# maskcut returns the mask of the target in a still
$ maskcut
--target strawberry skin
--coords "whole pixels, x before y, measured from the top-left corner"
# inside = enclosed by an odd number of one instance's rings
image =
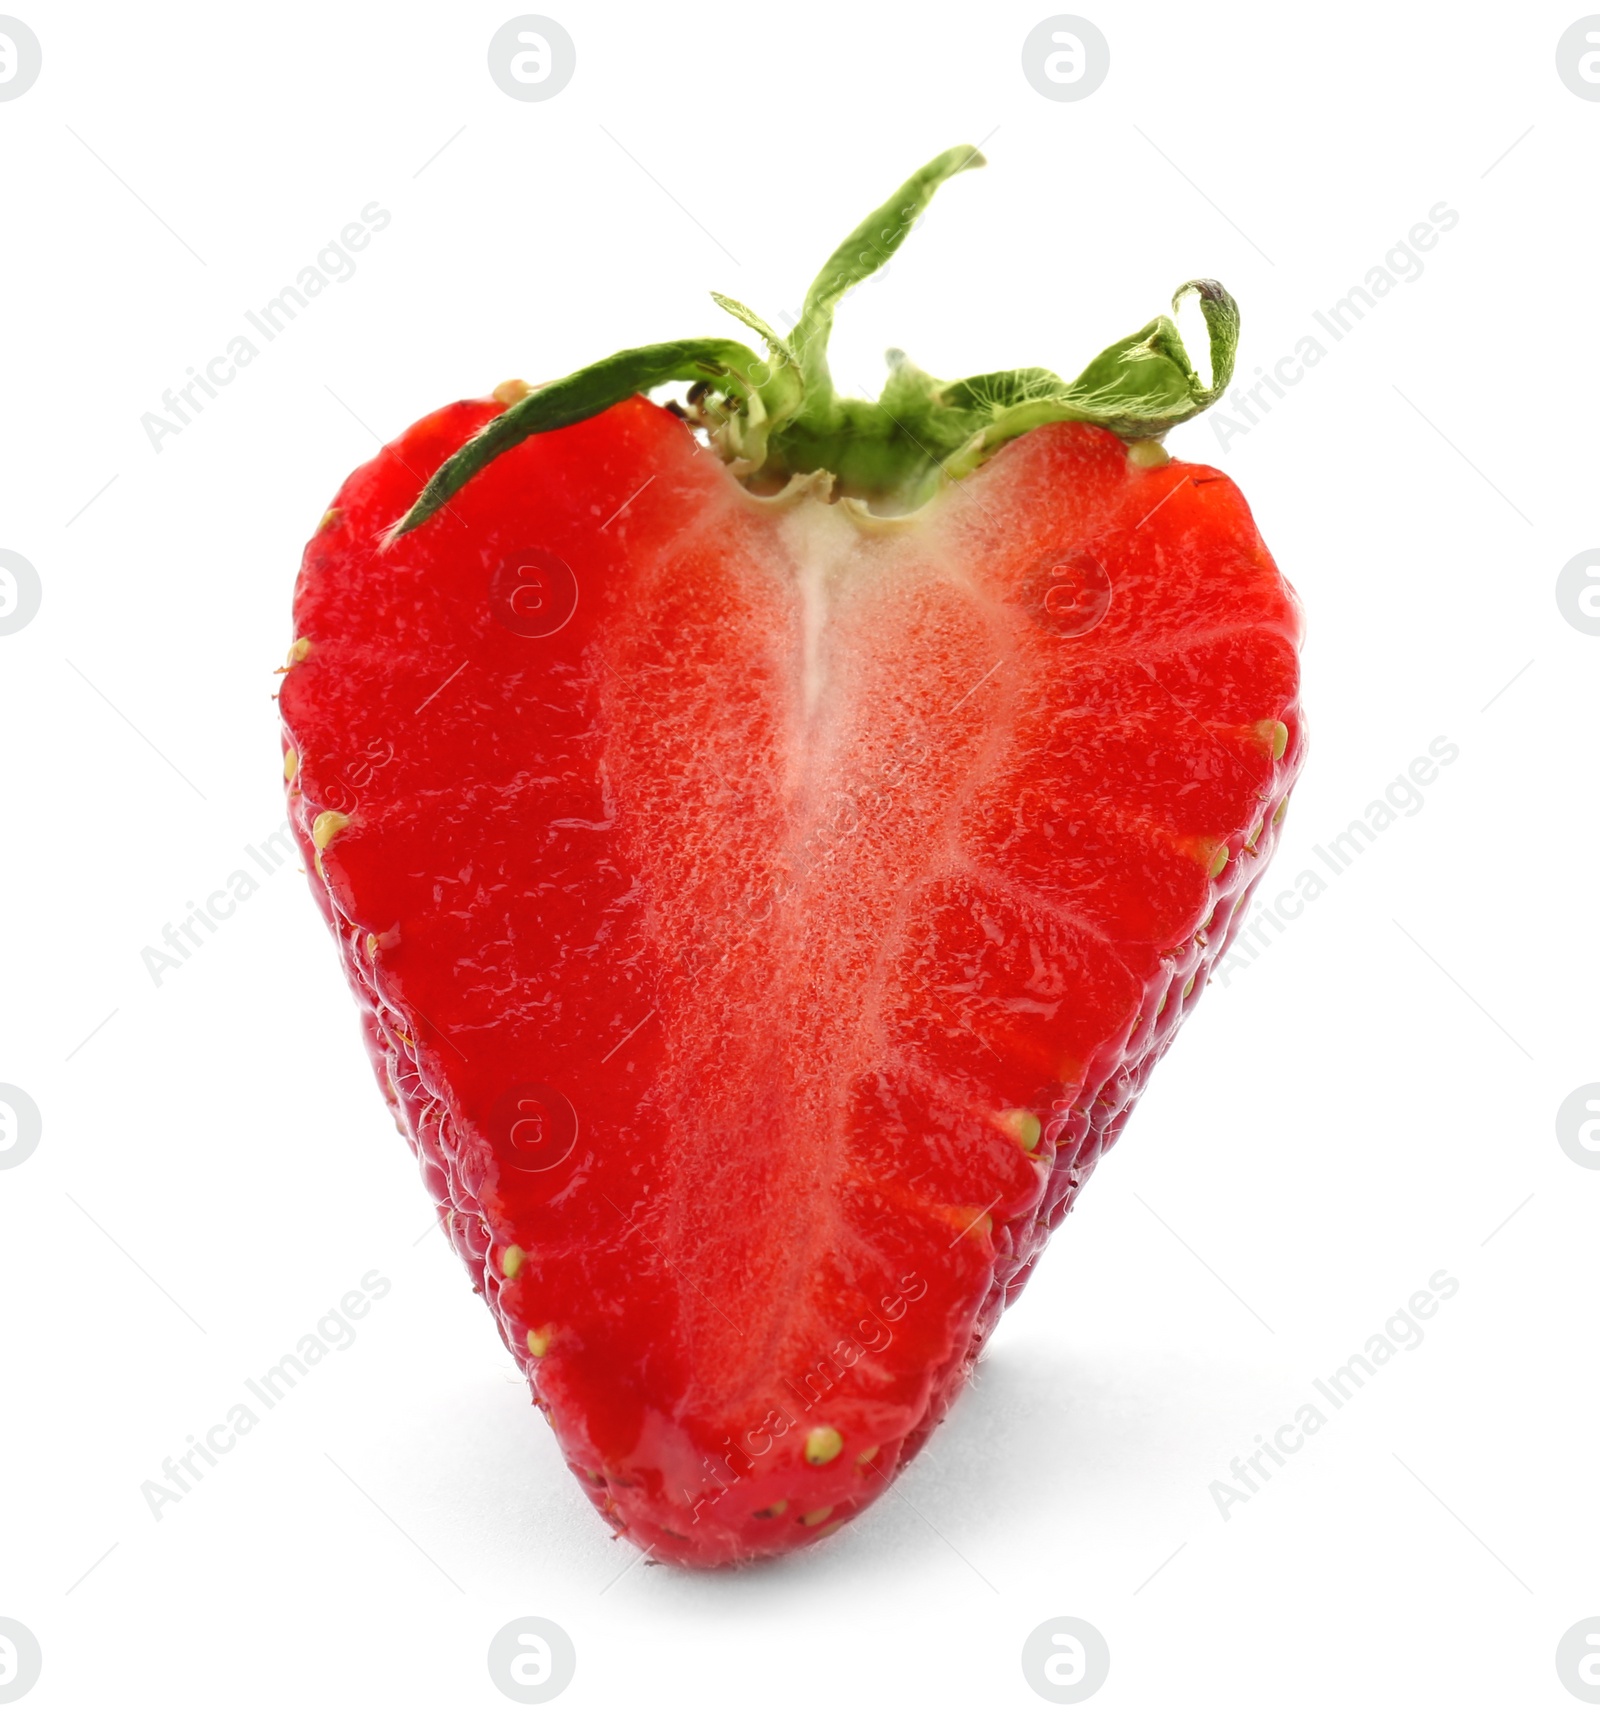
[[[518,441],[454,494],[423,529],[383,544],[427,477],[501,415],[500,400],[463,401],[426,417],[348,479],[306,552],[295,596],[296,645],[281,691],[290,805],[315,895],[337,938],[374,1065],[446,1227],[586,1492],[613,1526],[659,1559],[709,1567],[816,1541],[879,1495],[935,1426],[1190,1008],[1268,857],[1304,748],[1298,701],[1299,610],[1231,481],[1205,466],[1146,463],[1110,430],[1065,421],[1027,430],[909,514],[883,519],[803,478],[758,497],[675,415],[633,394],[590,417]]]

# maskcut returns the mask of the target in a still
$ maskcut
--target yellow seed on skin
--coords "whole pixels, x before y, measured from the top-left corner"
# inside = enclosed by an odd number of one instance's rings
[[[285,781],[292,781],[298,769],[299,762],[297,752],[291,747],[285,752],[283,764],[284,776]]]
[[[341,517],[341,510],[336,507],[332,507],[327,510],[320,521],[317,529],[319,533],[336,523]]]
[[[855,1461],[857,1465],[870,1465],[877,1457],[881,1448],[875,1445],[865,1449],[857,1455]]]
[[[507,1279],[515,1279],[526,1259],[526,1252],[514,1243],[505,1249],[502,1256],[502,1272]]]
[[[831,1515],[833,1510],[833,1506],[824,1506],[805,1513],[801,1517],[801,1523],[808,1527],[813,1527],[823,1522]]]
[[[529,384],[520,379],[508,379],[496,387],[492,392],[492,398],[506,406],[513,406],[533,392]]]
[[[312,824],[312,839],[315,850],[320,854],[350,822],[349,815],[332,810],[325,810],[317,815]]]
[[[547,1327],[542,1329],[529,1329],[526,1335],[527,1348],[534,1358],[542,1358],[548,1350],[551,1342],[551,1329]]]
[[[995,1121],[1002,1131],[1019,1145],[1027,1153],[1033,1153],[1037,1147],[1042,1133],[1042,1124],[1036,1114],[1024,1109],[1015,1109],[994,1114]]]
[[[1213,879],[1219,876],[1226,867],[1230,857],[1229,850],[1226,844],[1220,844],[1210,864],[1208,876]]]
[[[1128,444],[1128,458],[1131,464],[1137,467],[1147,469],[1165,467],[1170,461],[1170,455],[1161,443],[1154,439],[1141,439]]]
[[[367,954],[369,958],[375,957],[378,948],[379,942],[376,934],[369,933],[366,938],[365,945]]]
[[[1275,827],[1282,822],[1287,810],[1288,799],[1286,796],[1274,814],[1272,822]]]
[[[780,1517],[787,1510],[787,1499],[780,1499],[767,1507],[754,1511],[752,1516],[761,1519],[770,1519]]]
[[[804,1455],[807,1462],[819,1466],[828,1464],[838,1457],[843,1448],[843,1438],[838,1430],[830,1426],[819,1426],[811,1429],[807,1434],[804,1446]]]
[[[1258,820],[1247,839],[1247,846],[1253,847],[1259,840],[1264,830],[1264,820]]]
[[[288,663],[292,666],[303,662],[311,652],[311,643],[308,637],[301,636],[292,643],[288,653]]]
[[[1287,747],[1289,736],[1287,726],[1279,720],[1263,720],[1254,725],[1254,732],[1274,761],[1281,759]]]
[[[1193,991],[1196,981],[1196,976],[1191,975],[1185,985],[1181,995],[1182,1000],[1187,1000]]]

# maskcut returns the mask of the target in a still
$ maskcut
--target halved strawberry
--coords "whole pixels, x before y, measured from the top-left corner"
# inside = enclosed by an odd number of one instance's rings
[[[282,701],[291,807],[383,1081],[443,1218],[584,1487],[613,1524],[660,1559],[713,1565],[803,1546],[869,1503],[925,1440],[1189,1008],[1267,856],[1300,758],[1296,607],[1234,486],[1215,470],[1168,462],[1157,438],[1227,386],[1238,315],[1222,288],[1200,282],[1215,374],[1204,387],[1165,317],[1101,356],[1074,385],[1037,370],[941,385],[898,359],[882,403],[837,401],[823,357],[834,302],[885,257],[938,183],[976,158],[953,150],[922,171],[830,260],[792,337],[766,331],[770,361],[723,340],[638,349],[535,392],[513,387],[427,416],[347,481],[305,554]],[[652,405],[639,389],[699,378],[688,412]]]

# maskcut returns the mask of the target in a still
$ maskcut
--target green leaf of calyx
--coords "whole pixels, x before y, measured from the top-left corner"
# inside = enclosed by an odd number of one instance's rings
[[[434,473],[407,514],[388,532],[386,544],[420,526],[495,458],[531,436],[587,420],[630,396],[675,381],[717,381],[727,393],[748,403],[757,386],[750,378],[771,370],[741,343],[713,338],[674,341],[626,350],[539,388],[490,421]]]
[[[1223,395],[1232,379],[1239,333],[1239,311],[1232,297],[1214,280],[1186,282],[1173,297],[1174,311],[1190,293],[1198,295],[1208,335],[1211,382],[1201,382],[1174,321],[1164,314],[1100,353],[1070,385],[1044,370],[1032,369],[978,376],[943,386],[937,400],[965,424],[972,436],[952,477],[960,477],[1009,439],[1046,423],[1071,421],[1093,423],[1129,441],[1161,437],[1175,425],[1195,416]]]
[[[812,283],[788,342],[804,368],[805,392],[801,415],[815,419],[825,416],[833,396],[826,351],[831,334],[834,311],[842,296],[889,262],[941,185],[962,171],[986,165],[985,158],[972,146],[960,146],[944,151],[910,177],[884,204],[867,216],[835,250]]]
[[[1207,278],[1186,282],[1173,298],[1173,310],[1196,295],[1209,339],[1210,380],[1200,378],[1172,316],[1162,315],[1097,355],[1071,383],[1042,366],[992,372],[945,383],[891,351],[889,375],[878,401],[842,398],[834,392],[826,354],[835,312],[843,296],[892,258],[941,184],[985,160],[973,147],[944,151],[912,176],[835,249],[809,289],[798,321],[786,338],[741,301],[713,293],[716,303],[760,338],[769,356],[762,360],[740,342],[712,339],[676,341],[624,351],[533,392],[490,422],[437,471],[387,542],[423,523],[498,455],[530,436],[582,421],[637,393],[678,380],[712,385],[717,395],[694,420],[734,475],[768,496],[797,474],[831,473],[837,494],[860,498],[884,512],[917,508],[948,482],[964,477],[1007,442],[1049,422],[1096,424],[1129,442],[1158,438],[1221,398],[1231,382],[1239,336],[1239,308],[1221,285]]]
[[[760,366],[749,376],[765,408],[769,424],[782,424],[792,416],[802,397],[804,381],[803,370],[791,345],[755,312],[741,302],[713,291],[711,296],[718,306],[756,333],[767,346],[771,361],[767,366]]]

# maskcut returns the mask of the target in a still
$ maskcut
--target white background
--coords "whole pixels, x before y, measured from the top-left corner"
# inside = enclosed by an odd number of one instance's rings
[[[0,110],[5,384],[0,423],[0,540],[41,572],[38,619],[0,644],[5,836],[1,1077],[38,1101],[43,1145],[0,1179],[0,1607],[44,1644],[44,1675],[18,1715],[510,1715],[484,1666],[491,1634],[525,1613],[556,1619],[577,1643],[578,1675],[552,1714],[1048,1714],[1019,1669],[1026,1634],[1054,1614],[1090,1619],[1112,1646],[1098,1717],[1581,1714],[1553,1670],[1556,1640],[1600,1605],[1595,1559],[1595,1176],[1558,1149],[1556,1106],[1600,1071],[1594,984],[1596,639],[1568,625],[1553,596],[1560,566],[1598,541],[1593,185],[1600,112],[1557,80],[1554,46],[1576,9],[1083,4],[1111,42],[1111,76],[1087,101],[1048,102],[1023,79],[1019,51],[1043,6],[621,7],[550,0],[577,45],[577,76],[554,100],[516,103],[489,80],[484,50],[507,5],[66,6],[15,0],[45,50],[38,85]],[[1229,469],[1306,606],[1311,755],[1274,870],[1284,887],[1438,735],[1460,759],[1256,961],[1211,989],[953,1415],[890,1498],[815,1552],[763,1570],[697,1576],[636,1563],[581,1497],[453,1257],[373,1086],[327,934],[290,865],[158,989],[140,956],[283,818],[273,692],[301,546],[345,474],[425,410],[516,375],[546,379],[628,344],[725,331],[709,287],[781,318],[837,238],[927,156],[981,141],[992,165],[949,186],[884,278],[849,300],[833,348],[841,385],[875,391],[889,344],[941,375],[1041,363],[1068,374],[1199,273],[1225,280],[1245,311],[1240,377],[1270,366],[1442,199],[1461,220],[1402,284],[1226,454],[1204,419],[1173,433],[1173,452]],[[373,1267],[395,1287],[337,1352],[158,1523],[139,1489]],[[1441,1267],[1461,1291],[1346,1409],[1226,1523],[1207,1490]],[[153,451],[139,423],[375,198],[393,223],[182,435]]]

